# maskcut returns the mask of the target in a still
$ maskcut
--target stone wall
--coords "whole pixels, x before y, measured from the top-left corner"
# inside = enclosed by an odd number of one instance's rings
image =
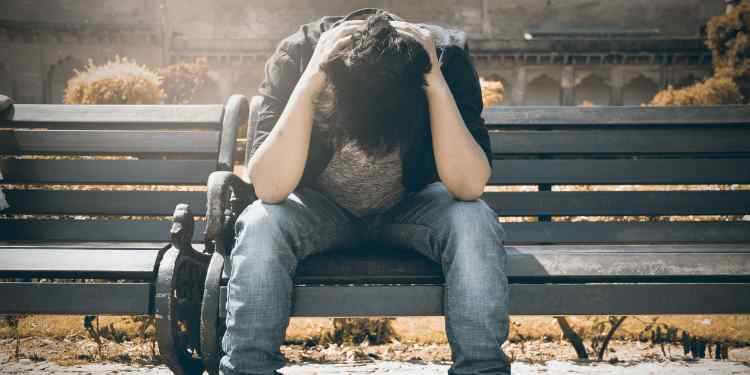
[[[0,15],[0,91],[9,93],[21,103],[55,103],[61,100],[62,90],[73,69],[82,67],[88,60],[101,63],[120,55],[154,67],[205,55],[210,62],[212,83],[201,96],[200,102],[221,102],[234,92],[253,96],[263,76],[264,62],[280,39],[293,32],[302,24],[326,15],[341,15],[362,7],[384,7],[412,22],[429,22],[462,29],[467,32],[480,75],[502,80],[507,86],[506,104],[520,105],[541,104],[576,105],[586,100],[599,104],[638,104],[666,85],[689,82],[711,74],[710,57],[701,42],[701,28],[711,16],[723,13],[724,2],[719,0],[611,0],[605,1],[573,0],[326,0],[15,0],[3,3]]]

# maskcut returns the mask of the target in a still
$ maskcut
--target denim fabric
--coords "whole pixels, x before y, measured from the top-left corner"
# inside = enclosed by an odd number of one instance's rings
[[[236,224],[236,243],[225,270],[229,277],[226,324],[227,328],[222,344],[225,355],[220,362],[220,373],[224,375],[271,374],[286,364],[280,349],[289,320],[292,300],[293,276],[299,261],[316,252],[344,248],[354,248],[368,241],[376,241],[399,248],[411,248],[441,264],[445,275],[444,308],[446,331],[452,353],[453,364],[449,370],[450,375],[477,374],[510,374],[510,364],[500,347],[508,335],[509,289],[505,271],[506,255],[503,246],[504,231],[493,210],[481,199],[471,202],[456,200],[441,182],[433,182],[418,192],[412,192],[390,209],[380,214],[357,218],[320,193],[307,187],[289,195],[285,201],[277,204],[268,204],[256,201],[244,210]]]

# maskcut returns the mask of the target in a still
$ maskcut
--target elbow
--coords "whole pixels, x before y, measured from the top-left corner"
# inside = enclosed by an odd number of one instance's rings
[[[478,200],[481,196],[483,192],[483,188],[478,190],[469,190],[457,192],[453,192],[454,197],[459,200],[464,201],[474,201]]]
[[[446,185],[447,188],[456,199],[463,201],[474,201],[479,199],[482,195],[484,191],[484,184],[474,183],[469,184],[465,183],[459,186],[453,187]]]
[[[253,170],[252,165],[249,168],[248,175],[252,184],[256,197],[264,203],[273,204],[278,204],[285,200],[288,195],[292,191],[286,192],[271,181],[263,176],[259,176],[259,174],[254,168]]]
[[[487,168],[480,176],[474,176],[474,178],[462,178],[454,184],[446,184],[446,186],[456,199],[463,201],[474,201],[480,199],[484,191],[485,186],[489,180],[490,173]]]
[[[256,197],[264,203],[271,204],[277,204],[283,202],[289,194],[282,194],[272,189],[265,189],[260,186],[254,184],[255,193]]]

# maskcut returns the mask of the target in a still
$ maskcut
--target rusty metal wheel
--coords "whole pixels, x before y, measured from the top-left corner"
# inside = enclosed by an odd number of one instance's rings
[[[220,286],[224,265],[224,256],[215,251],[212,257],[208,269],[205,284],[201,309],[201,352],[203,357],[204,367],[209,374],[216,375],[219,373],[219,362],[223,353],[221,349],[221,339],[224,333],[225,328],[224,319],[219,318],[220,298]]]
[[[200,351],[200,312],[203,288],[208,262],[208,257],[204,260],[197,257],[182,256],[177,248],[172,247],[165,252],[159,265],[156,282],[155,307],[157,340],[161,358],[168,367],[177,375],[198,375],[203,373],[203,364]]]

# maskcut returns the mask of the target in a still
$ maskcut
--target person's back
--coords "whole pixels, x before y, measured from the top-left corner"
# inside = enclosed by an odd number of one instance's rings
[[[478,78],[466,51],[446,45],[436,47],[428,27],[410,24],[384,11],[364,10],[347,17],[323,18],[318,31],[303,27],[303,34],[284,39],[266,65],[266,76],[260,90],[262,97],[257,136],[247,168],[259,199],[244,210],[236,224],[236,242],[226,266],[229,275],[226,332],[222,343],[225,354],[219,368],[223,374],[271,374],[286,363],[280,351],[292,306],[293,275],[300,260],[313,253],[335,249],[354,248],[373,241],[400,248],[410,248],[443,265],[446,280],[444,304],[447,334],[453,353],[452,374],[509,374],[510,366],[500,347],[508,335],[508,288],[505,270],[504,231],[493,210],[479,198],[491,172],[491,152],[488,135],[481,117],[482,106]]]

